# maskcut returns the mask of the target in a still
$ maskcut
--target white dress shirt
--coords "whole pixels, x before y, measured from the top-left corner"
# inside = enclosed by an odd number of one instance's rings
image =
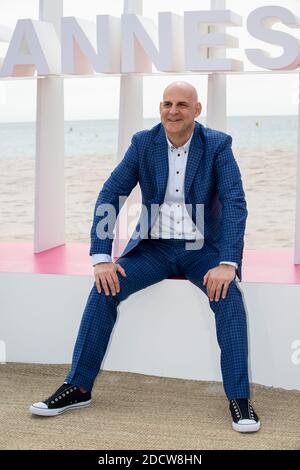
[[[189,149],[193,134],[192,134],[188,141],[183,145],[177,148],[171,143],[167,137],[168,147],[168,156],[169,170],[164,202],[160,207],[157,217],[151,229],[151,238],[185,239],[190,241],[194,240],[203,239],[203,235],[196,226],[188,213],[185,205],[184,184],[186,167]],[[93,265],[103,262],[111,262],[111,256],[104,254],[95,254],[91,256]],[[237,263],[228,261],[223,261],[219,264],[228,264],[237,268]]]
[[[188,240],[203,239],[203,235],[197,228],[187,211],[185,204],[184,187],[185,174],[189,148],[192,137],[182,146],[176,149],[167,137],[168,147],[168,156],[169,172],[164,202],[160,207],[158,215],[151,229],[151,238],[185,239]]]

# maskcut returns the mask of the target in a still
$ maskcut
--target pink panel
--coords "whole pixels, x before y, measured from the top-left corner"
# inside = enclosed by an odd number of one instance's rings
[[[33,254],[33,244],[29,242],[4,242],[0,244],[0,272],[17,272],[47,274],[84,275],[93,275],[93,269],[90,263],[89,250],[89,245],[85,244],[69,244],[50,249],[38,254]],[[243,282],[249,282],[292,284],[300,284],[300,265],[293,265],[293,251],[289,249],[284,249],[280,250],[246,250],[244,254],[243,273]]]
[[[93,274],[93,269],[90,263],[89,252],[89,246],[85,244],[72,244],[62,245],[42,252],[38,254],[33,254],[33,244],[28,242],[15,242],[11,243],[0,243],[0,271],[11,272],[17,272],[47,274],[85,275],[89,275]]]

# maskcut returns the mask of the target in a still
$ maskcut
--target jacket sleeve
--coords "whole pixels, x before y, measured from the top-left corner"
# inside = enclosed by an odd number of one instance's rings
[[[247,214],[248,215],[244,191],[242,184],[241,174],[231,148],[232,140],[231,136],[226,136],[225,140],[221,143],[217,150],[217,154],[215,160],[215,170],[217,189],[220,201],[222,205],[222,217],[220,245],[220,260],[226,260],[240,264],[243,256],[244,237]]]
[[[104,184],[100,192],[95,205],[93,222],[90,234],[91,243],[90,248],[90,256],[97,254],[104,254],[111,255],[116,220],[120,210],[126,199],[138,182],[139,166],[137,144],[135,135],[133,136],[131,144],[126,152],[124,157],[111,174]]]

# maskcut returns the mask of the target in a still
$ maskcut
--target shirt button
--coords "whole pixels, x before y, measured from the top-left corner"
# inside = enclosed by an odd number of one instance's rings
[[[178,203],[177,207],[179,208],[180,206]]]
[[[180,189],[176,189],[176,192],[180,191],[178,190]]]
[[[180,154],[177,155],[180,156]]]
[[[181,221],[177,221],[177,224],[181,223],[179,222]]]
[[[179,171],[176,171],[177,174],[179,174]]]

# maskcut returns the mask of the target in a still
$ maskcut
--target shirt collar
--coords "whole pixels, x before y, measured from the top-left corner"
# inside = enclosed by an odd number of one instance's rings
[[[183,150],[187,153],[188,153],[190,145],[194,132],[194,130],[191,136],[185,144],[177,148],[171,143],[167,136],[167,133],[166,136],[167,142],[170,150],[172,151],[177,150]]]

